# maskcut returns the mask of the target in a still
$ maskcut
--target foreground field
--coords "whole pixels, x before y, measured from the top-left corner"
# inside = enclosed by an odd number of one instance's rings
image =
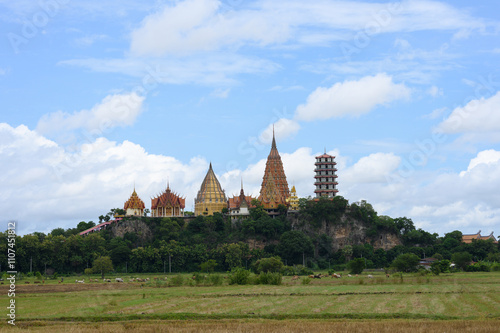
[[[195,285],[187,275],[185,281],[191,285],[175,287],[169,286],[169,282],[127,283],[109,283],[99,282],[80,284],[72,283],[35,285],[18,284],[16,296],[17,314],[16,323],[18,327],[34,331],[61,331],[78,332],[82,331],[111,332],[133,331],[138,332],[160,331],[197,332],[225,331],[230,332],[290,332],[348,330],[358,332],[412,332],[445,331],[494,332],[500,330],[500,273],[467,273],[433,277],[409,276],[390,278],[380,275],[368,280],[367,276],[337,279],[328,278],[313,280],[306,285],[285,277],[282,286],[257,285],[231,286],[213,286]],[[6,304],[7,286],[0,286],[2,302]]]
[[[498,332],[499,321],[470,321],[439,321],[417,320],[314,320],[290,320],[284,321],[251,319],[249,320],[226,320],[182,321],[158,321],[154,320],[142,321],[91,323],[74,322],[70,323],[34,322],[20,324],[19,328],[27,332],[135,332],[139,333],[152,332],[179,332],[183,333],[192,332],[257,332],[267,333],[318,332],[357,332],[361,333],[376,332],[406,332],[410,333],[419,332],[472,332],[476,333],[491,332]]]

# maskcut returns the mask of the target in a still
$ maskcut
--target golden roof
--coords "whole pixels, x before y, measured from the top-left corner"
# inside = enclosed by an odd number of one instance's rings
[[[210,163],[209,169],[202,183],[199,191],[195,200],[195,204],[199,203],[210,202],[227,202],[224,190],[222,188],[214,172]]]
[[[143,209],[145,208],[145,204],[144,203],[138,196],[134,187],[134,190],[130,198],[125,202],[124,207],[125,210],[130,209]]]

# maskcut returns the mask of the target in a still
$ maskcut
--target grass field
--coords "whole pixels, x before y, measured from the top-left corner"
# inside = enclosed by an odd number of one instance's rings
[[[381,274],[369,279],[365,276],[337,279],[327,278],[311,280],[309,284],[302,284],[302,280],[292,281],[290,277],[284,277],[282,285],[227,285],[227,280],[220,286],[197,284],[186,274],[183,286],[172,286],[173,275],[165,281],[163,275],[150,275],[150,282],[106,283],[102,281],[82,284],[74,282],[76,278],[65,278],[63,285],[50,280],[42,284],[26,284],[26,280],[16,282],[16,327],[24,331],[113,332],[131,331],[142,332],[170,331],[181,332],[301,332],[318,330],[326,332],[335,330],[361,332],[422,332],[437,331],[500,332],[500,272],[486,273],[459,273],[436,276],[407,275],[387,278]],[[0,286],[0,296],[3,305],[8,303],[8,286]],[[0,325],[1,330],[8,326],[5,319]],[[125,281],[129,281],[129,275],[122,275]]]

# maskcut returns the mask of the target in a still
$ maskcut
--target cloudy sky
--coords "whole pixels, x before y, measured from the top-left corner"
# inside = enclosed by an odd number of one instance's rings
[[[211,161],[227,195],[238,194],[242,178],[246,192],[258,196],[274,126],[289,185],[295,185],[300,197],[313,195],[314,157],[325,150],[337,157],[339,193],[351,202],[366,200],[382,215],[411,217],[418,227],[441,234],[455,230],[500,234],[500,5],[495,1],[350,1],[196,0],[174,1],[40,0],[0,1],[0,199],[1,223],[17,219],[19,234],[73,227],[80,221],[98,220],[98,216],[123,205],[135,187],[148,208],[151,197],[165,189],[168,180],[172,189],[186,198],[187,210],[193,210],[193,200]]]

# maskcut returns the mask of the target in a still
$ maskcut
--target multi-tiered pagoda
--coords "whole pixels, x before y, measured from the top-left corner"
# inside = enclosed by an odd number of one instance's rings
[[[288,205],[287,200],[289,198],[290,194],[282,162],[275,143],[274,130],[273,131],[272,147],[266,163],[266,167],[260,192],[260,195],[258,199],[265,210],[272,211],[276,210],[280,204],[286,206]]]
[[[336,173],[337,169],[335,168],[336,162],[334,161],[335,157],[327,154],[324,154],[316,157],[315,170],[315,190],[316,198],[324,197],[331,198],[335,196],[338,191],[336,187],[338,184],[336,181],[337,176]]]
[[[214,212],[221,212],[225,208],[227,208],[227,199],[225,193],[220,184],[212,168],[212,164],[210,163],[209,169],[202,183],[199,191],[195,200],[195,215],[213,215]]]
[[[163,193],[156,197],[151,199],[151,217],[179,217],[184,215],[185,199],[174,193],[170,189],[167,183],[167,189]]]
[[[125,215],[128,216],[142,216],[145,208],[145,204],[144,203],[138,196],[134,187],[134,190],[130,198],[126,201],[124,205]]]

